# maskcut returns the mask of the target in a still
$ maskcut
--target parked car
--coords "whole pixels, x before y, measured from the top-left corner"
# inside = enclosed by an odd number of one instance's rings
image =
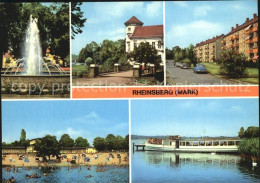
[[[181,67],[183,69],[188,69],[189,67],[190,66],[186,63],[183,63]]]
[[[181,67],[182,65],[182,63],[178,62],[176,62],[175,65],[177,67]]]
[[[117,154],[117,158],[121,158],[121,155],[119,154]]]
[[[208,72],[205,67],[205,66],[201,64],[197,66],[197,63],[196,65],[193,69],[194,73],[208,73]]]
[[[205,65],[200,63],[198,63],[194,66],[196,67],[201,66],[205,67]]]

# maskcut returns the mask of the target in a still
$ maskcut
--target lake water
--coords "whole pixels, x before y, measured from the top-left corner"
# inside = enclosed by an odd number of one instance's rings
[[[81,167],[81,171],[79,168],[75,169],[70,169],[69,171],[67,167],[59,167],[52,172],[48,171],[48,176],[43,176],[43,173],[47,171],[45,170],[40,170],[36,168],[29,170],[29,171],[24,168],[19,168],[17,173],[12,172],[7,172],[3,167],[2,172],[2,177],[6,179],[8,179],[12,177],[13,176],[16,180],[16,182],[21,183],[25,182],[26,183],[81,183],[86,183],[84,182],[93,183],[109,183],[113,182],[118,183],[125,183],[129,182],[129,168],[121,168],[110,166],[105,167],[105,172],[96,172],[96,166],[92,166],[90,171],[86,168],[88,167]],[[29,179],[25,179],[25,175],[28,174],[33,174],[35,173],[41,175],[41,178],[36,179],[34,178]],[[89,178],[87,177],[90,173],[93,177]]]
[[[135,183],[148,183],[161,182],[159,183],[168,182],[233,182],[237,183],[242,182],[248,183],[249,182],[260,182],[260,169],[249,166],[242,163],[239,156],[235,155],[227,154],[194,153],[185,153],[163,152],[146,151],[144,152],[141,151],[137,152],[132,153],[132,182]],[[144,144],[144,140],[132,140],[132,143],[139,144]]]

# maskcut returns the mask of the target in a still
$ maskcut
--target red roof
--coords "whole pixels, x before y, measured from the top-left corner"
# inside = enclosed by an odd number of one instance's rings
[[[142,22],[134,16],[132,16],[129,20],[124,23],[127,27],[128,24],[140,24],[142,27],[143,23],[144,22]]]
[[[247,21],[243,24],[233,29],[232,31],[225,35],[225,37],[230,35],[242,29],[247,27],[252,24],[258,22],[258,17],[256,14],[255,17],[247,22]]]
[[[159,38],[157,37],[162,38],[163,38],[163,25],[155,25],[153,26],[148,26],[136,27],[134,32],[132,36],[131,35],[131,39],[136,38],[156,38],[154,37]]]
[[[195,47],[203,46],[203,45],[215,42],[216,40],[225,35],[223,34],[220,35],[215,37],[214,37],[211,39],[209,39],[205,41],[201,42],[197,44],[196,45]]]

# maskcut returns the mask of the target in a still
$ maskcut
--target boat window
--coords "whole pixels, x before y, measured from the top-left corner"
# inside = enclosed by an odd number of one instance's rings
[[[185,142],[180,142],[180,146],[185,146]]]
[[[228,145],[231,146],[229,145],[234,145],[235,144],[234,141],[228,141]]]
[[[198,142],[196,141],[194,141],[193,144],[193,146],[198,146]]]
[[[186,146],[191,146],[191,143],[190,142],[186,142]]]
[[[207,141],[206,144],[206,146],[212,146],[212,141]]]
[[[236,145],[239,145],[239,142],[241,141],[236,141]]]
[[[219,144],[219,141],[213,141],[213,145],[216,146],[220,145]]]
[[[227,142],[225,141],[220,141],[220,146],[226,146],[227,144]]]
[[[200,141],[200,145],[199,143],[200,146],[205,146],[205,142],[204,141]]]

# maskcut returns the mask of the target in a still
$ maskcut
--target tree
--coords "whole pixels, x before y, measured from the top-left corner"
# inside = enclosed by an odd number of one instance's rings
[[[141,42],[139,46],[133,50],[130,54],[132,58],[134,58],[135,61],[139,63],[146,63],[144,64],[151,63],[157,64],[161,61],[158,59],[157,50],[151,46],[148,42]]]
[[[248,127],[244,133],[244,136],[247,138],[255,138],[260,136],[259,127],[249,126],[251,127]]]
[[[92,42],[86,45],[85,48],[81,49],[81,50],[78,57],[79,62],[84,63],[89,56],[96,64],[98,61],[98,56],[97,58],[95,54],[99,52],[100,48],[100,46],[94,41],[92,41]]]
[[[46,136],[40,139],[36,140],[35,149],[41,157],[49,156],[49,160],[51,155],[56,156],[60,154],[59,144],[56,138],[56,136],[46,135]]]
[[[21,131],[20,142],[26,141],[26,132],[23,128]]]
[[[244,129],[245,128],[241,127],[238,133],[238,136],[241,138],[245,137],[244,136]]]
[[[74,145],[74,140],[71,138],[70,137],[68,134],[63,134],[60,139],[59,142],[60,147],[73,147]]]
[[[96,149],[99,151],[101,151],[105,150],[105,139],[101,137],[96,137],[93,141],[93,145],[95,148]]]
[[[21,45],[22,37],[22,31],[19,25],[21,23],[19,23],[21,19],[20,12],[21,14],[22,3],[0,3],[0,44],[0,55],[1,53],[0,59],[1,69],[2,67],[2,54],[8,51],[8,49],[13,51],[16,49],[16,45],[19,48]]]
[[[21,131],[20,142],[19,140],[19,145],[24,146],[25,146],[25,147],[29,145],[29,140],[26,140],[26,132],[23,128]]]
[[[116,137],[112,134],[108,134],[106,138],[105,137],[105,142],[106,150],[110,150],[108,151],[115,150],[116,149],[115,144],[115,139]]]
[[[85,18],[83,18],[83,12],[81,11],[81,7],[80,7],[82,4],[82,2],[72,2],[71,5],[71,25],[72,35],[72,39],[74,39],[75,35],[81,33],[82,33],[82,29],[80,29],[84,27],[84,23],[85,23],[87,19]]]
[[[238,53],[234,51],[230,50],[222,52],[222,56],[221,58],[222,62],[220,68],[221,69],[219,73],[224,74],[231,78],[237,78],[242,77],[246,75],[245,68],[246,70],[246,56],[242,53]]]
[[[86,139],[82,137],[78,137],[75,141],[75,147],[89,147],[90,146],[87,139]]]
[[[123,149],[127,150],[128,152],[129,148],[129,135],[126,135],[124,139]]]
[[[166,59],[169,60],[173,59],[173,55],[172,50],[171,50],[167,48],[166,49]]]

